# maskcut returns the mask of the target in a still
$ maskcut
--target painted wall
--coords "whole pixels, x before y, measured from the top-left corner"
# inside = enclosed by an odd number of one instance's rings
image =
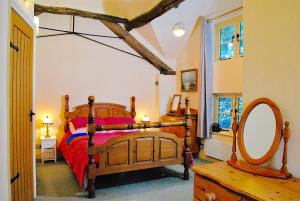
[[[165,94],[174,93],[169,90],[164,88],[163,84],[170,86],[171,79],[163,80],[159,86],[155,86],[155,81],[162,79],[158,72],[151,64],[144,60],[115,50],[75,36],[55,36],[57,37],[41,38],[37,40],[37,69],[36,92],[37,132],[36,139],[39,144],[39,135],[44,135],[45,131],[41,124],[43,119],[47,114],[53,119],[54,123],[50,132],[58,137],[59,141],[63,135],[63,124],[64,120],[63,115],[63,97],[66,93],[70,95],[70,107],[87,103],[87,96],[94,95],[97,102],[112,102],[127,105],[129,110],[130,102],[129,98],[133,95],[136,96],[136,108],[137,114],[136,121],[140,121],[143,115],[147,114],[152,121],[157,120],[160,113],[160,108],[165,107],[160,105],[160,91],[161,87],[165,93],[161,96],[163,99]],[[97,34],[113,36],[112,32],[98,21],[80,18],[76,18],[76,31]],[[40,15],[40,26],[70,30],[70,17],[46,14]],[[93,38],[100,41],[119,48],[137,54],[132,50],[121,39]],[[44,32],[40,29],[40,35],[49,34],[49,32]]]
[[[181,105],[181,107],[184,107],[184,100],[187,95],[190,99],[191,108],[199,109],[200,103],[200,90],[199,83],[198,85],[198,91],[196,92],[181,92],[181,72],[182,70],[193,69],[198,69],[198,82],[201,83],[200,69],[201,57],[201,50],[200,46],[201,34],[201,23],[202,17],[199,17],[196,22],[192,33],[189,38],[187,45],[183,50],[179,56],[177,58],[177,73],[176,71],[177,82],[176,86],[178,94],[182,94]],[[177,39],[180,40],[180,38]]]
[[[8,56],[9,48],[9,27],[10,5],[11,5],[10,1],[0,1],[0,52],[0,110],[0,159],[1,163],[0,168],[0,200],[9,200],[10,194],[10,189],[9,166],[10,162],[9,157],[9,128],[8,97],[9,92],[8,89],[8,74],[9,54]]]
[[[213,93],[240,93],[242,92],[243,84],[243,58],[239,57],[235,57],[231,59],[225,60],[222,61],[218,60],[218,55],[216,55],[216,50],[215,48],[213,59],[214,57],[213,70]],[[242,10],[240,9],[217,19],[213,20],[212,25],[213,40],[214,46],[215,47],[216,40],[215,35],[216,32],[215,27],[218,23],[226,22],[227,21],[233,19],[242,15]]]
[[[288,161],[288,167],[291,173],[296,177],[300,177],[300,152],[299,148],[300,138],[300,131],[299,116],[300,112],[299,99],[300,98],[299,91],[300,82],[299,78],[300,72],[299,56],[300,48],[300,1],[296,0],[286,0],[283,4],[281,0],[252,0],[250,1],[244,1],[245,42],[244,74],[243,89],[243,101],[247,104],[259,97],[266,97],[270,98],[276,102],[281,110],[284,121],[288,120],[291,124],[291,139],[289,140]],[[282,143],[280,148],[274,159],[270,164],[273,167],[280,168],[282,157]]]

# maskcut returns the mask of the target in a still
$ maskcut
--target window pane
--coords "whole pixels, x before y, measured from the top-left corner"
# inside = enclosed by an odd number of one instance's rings
[[[232,39],[234,35],[234,25],[229,25],[231,26],[227,26],[220,29],[220,59],[228,59],[233,57],[234,53],[233,43],[233,39]]]
[[[231,126],[231,118],[230,114],[219,114],[218,117],[218,122],[220,126],[220,128],[228,130],[230,130]]]
[[[238,100],[238,113],[240,113],[241,115],[242,111],[242,97],[239,97]]]
[[[232,98],[226,97],[220,97],[219,100],[219,107],[218,105],[219,111],[218,111],[219,113],[230,112],[232,109]]]
[[[244,56],[244,42],[243,38],[244,32],[244,23],[242,22],[240,22],[240,38],[239,43],[240,47],[239,45],[239,50],[240,56]]]
[[[220,59],[228,59],[233,57],[233,43],[224,43],[226,44],[221,44],[220,47]]]
[[[228,26],[221,28],[220,33],[220,37],[221,41],[219,42],[224,43],[232,42],[232,38],[234,35],[234,25],[229,25],[231,26]]]

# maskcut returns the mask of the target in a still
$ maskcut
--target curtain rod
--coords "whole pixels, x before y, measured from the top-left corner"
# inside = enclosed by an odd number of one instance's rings
[[[243,6],[241,6],[239,7],[224,13],[212,18],[211,18],[207,20],[212,21],[218,18],[220,18],[224,16],[239,10],[243,9]]]

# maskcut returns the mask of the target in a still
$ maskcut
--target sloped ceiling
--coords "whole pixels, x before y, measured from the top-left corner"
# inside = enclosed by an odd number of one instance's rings
[[[177,9],[173,9],[162,15],[143,27],[136,29],[137,32],[144,37],[146,41],[150,43],[158,52],[167,59],[175,59],[183,48],[184,48],[192,31],[196,21],[199,16],[203,16],[209,18],[239,7],[242,6],[242,0],[185,0]],[[69,7],[84,10],[101,13],[104,13],[131,19],[149,10],[161,1],[159,0],[36,0],[36,3],[45,5]],[[173,25],[178,22],[182,22],[186,29],[186,34],[180,38],[175,37],[171,32]]]

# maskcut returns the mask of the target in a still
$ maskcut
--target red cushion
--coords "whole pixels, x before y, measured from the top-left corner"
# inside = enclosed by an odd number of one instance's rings
[[[109,125],[122,124],[131,124],[135,123],[134,119],[127,117],[117,118],[111,117],[107,117],[109,118],[103,118],[103,119],[105,123],[105,125]]]
[[[83,127],[87,127],[88,122],[88,118],[84,117],[78,117],[76,118],[71,120],[72,124],[73,124],[75,129],[78,129]],[[105,123],[103,119],[104,118],[95,118],[94,121],[95,124],[98,125],[104,125]]]

